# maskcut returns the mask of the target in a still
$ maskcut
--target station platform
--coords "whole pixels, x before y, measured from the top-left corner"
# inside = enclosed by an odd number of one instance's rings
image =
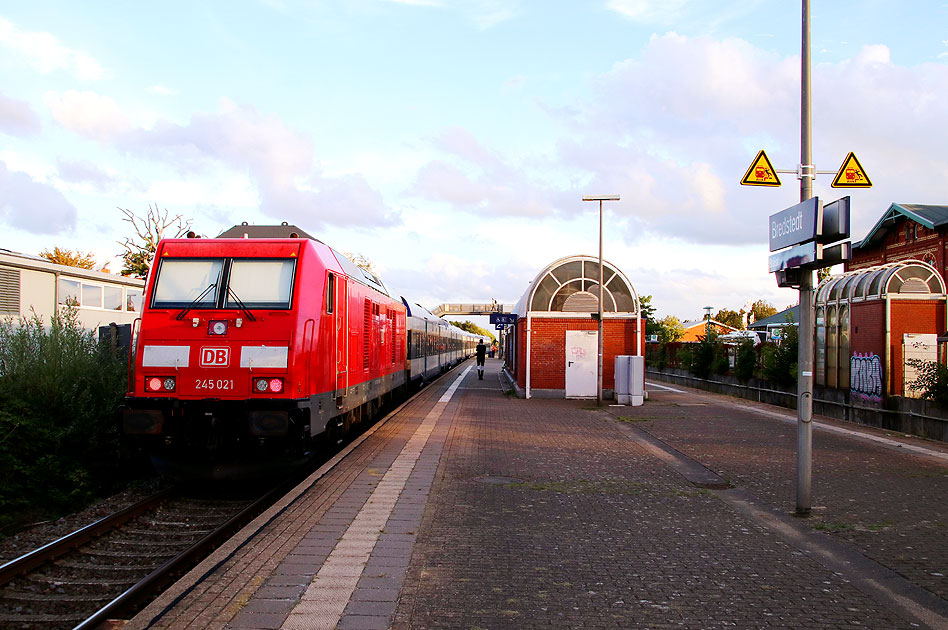
[[[796,423],[795,412],[659,383],[648,385],[649,398],[642,407],[597,406],[594,400],[520,399],[504,393],[499,360],[488,360],[485,380],[478,380],[472,362],[460,365],[367,433],[242,531],[127,624],[126,628],[300,629],[747,628],[948,628],[948,446],[816,417],[813,439],[813,508],[809,517],[795,518]]]

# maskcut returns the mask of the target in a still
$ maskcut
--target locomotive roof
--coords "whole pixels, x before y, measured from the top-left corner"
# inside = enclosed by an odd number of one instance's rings
[[[217,238],[304,238],[316,241],[321,242],[298,227],[284,222],[279,225],[251,225],[244,221],[241,225],[236,225],[221,233]]]

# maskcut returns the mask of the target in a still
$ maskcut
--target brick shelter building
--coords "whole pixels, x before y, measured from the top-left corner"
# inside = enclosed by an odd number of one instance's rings
[[[599,258],[578,255],[560,259],[547,266],[536,277],[515,307],[519,320],[506,339],[507,369],[516,385],[519,394],[529,398],[534,396],[596,398],[596,375],[598,352],[598,332]],[[643,355],[645,337],[639,297],[624,273],[607,261],[603,261],[603,391],[606,398],[614,397],[615,357],[619,355]],[[589,371],[592,367],[592,387],[590,391]]]
[[[937,337],[945,332],[948,321],[948,298],[944,279],[948,262],[948,206],[892,203],[862,241],[853,245],[852,256],[843,274],[828,277],[820,283],[816,293],[815,383],[819,386],[849,391],[853,401],[878,402],[887,396],[918,396],[905,386],[915,378],[915,370],[905,362],[907,358],[945,361],[938,353]]]

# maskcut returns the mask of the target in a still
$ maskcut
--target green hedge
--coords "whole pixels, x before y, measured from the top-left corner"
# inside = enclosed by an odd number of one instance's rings
[[[76,310],[67,309],[46,325],[38,315],[0,322],[0,536],[9,535],[32,521],[53,518],[86,505],[93,499],[115,490],[122,477],[119,434],[115,419],[116,410],[124,394],[126,383],[126,362],[124,353],[98,343],[95,334],[78,326]]]

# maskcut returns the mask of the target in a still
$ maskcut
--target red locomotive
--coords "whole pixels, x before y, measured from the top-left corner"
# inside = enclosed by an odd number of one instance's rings
[[[158,465],[177,474],[217,477],[253,470],[255,466],[292,465],[308,457],[324,441],[337,443],[351,426],[371,417],[414,379],[440,371],[469,354],[473,338],[438,319],[436,328],[423,319],[426,343],[409,343],[408,301],[393,298],[380,280],[331,248],[293,226],[253,226],[239,225],[213,239],[168,239],[160,242],[149,278],[140,319],[136,324],[128,393],[123,410],[123,434],[150,453]],[[426,356],[420,373],[412,373],[411,349]],[[430,342],[427,328],[435,329],[446,341]]]

